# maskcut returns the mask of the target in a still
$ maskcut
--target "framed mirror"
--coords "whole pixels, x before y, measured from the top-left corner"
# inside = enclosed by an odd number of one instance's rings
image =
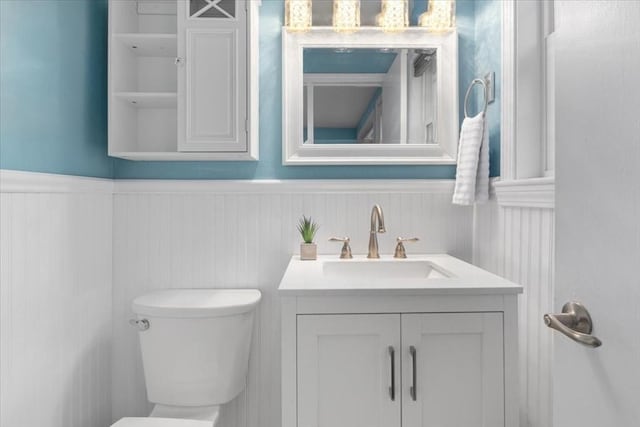
[[[432,35],[419,28],[410,28],[399,34],[388,34],[374,28],[362,28],[354,34],[339,34],[328,28],[314,28],[306,33],[289,33],[283,29],[283,161],[284,165],[325,164],[455,164],[458,139],[458,89],[457,34]]]

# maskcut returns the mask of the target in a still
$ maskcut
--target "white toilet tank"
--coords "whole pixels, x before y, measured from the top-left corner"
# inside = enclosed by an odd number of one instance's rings
[[[148,400],[156,404],[188,407],[219,405],[230,401],[244,389],[247,371],[255,308],[261,297],[260,291],[251,289],[173,289],[154,292],[138,297],[132,302],[132,308],[139,321],[147,319],[149,328],[139,332]],[[138,325],[147,325],[143,321]]]

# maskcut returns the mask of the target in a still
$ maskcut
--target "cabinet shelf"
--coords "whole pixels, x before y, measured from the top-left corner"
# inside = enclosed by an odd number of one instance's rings
[[[137,56],[160,57],[177,57],[177,34],[145,33],[118,33],[113,35],[114,40],[121,43]]]
[[[113,94],[115,98],[127,103],[136,108],[177,108],[177,94],[174,92],[117,92]]]

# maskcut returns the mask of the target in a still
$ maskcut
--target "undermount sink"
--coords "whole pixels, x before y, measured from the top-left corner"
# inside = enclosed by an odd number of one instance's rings
[[[363,279],[367,278],[372,279],[424,279],[443,278],[450,277],[450,274],[436,268],[431,262],[424,260],[394,260],[364,259],[347,261],[342,260],[332,261],[327,260],[323,262],[323,275],[328,278],[343,278],[347,279],[356,278]]]

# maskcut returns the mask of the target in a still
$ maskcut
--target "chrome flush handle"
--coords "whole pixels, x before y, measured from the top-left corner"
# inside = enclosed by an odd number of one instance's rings
[[[135,319],[130,319],[129,322],[130,325],[135,326],[140,330],[138,331],[145,331],[149,329],[150,327],[150,322],[146,319],[139,319],[141,320]]]

